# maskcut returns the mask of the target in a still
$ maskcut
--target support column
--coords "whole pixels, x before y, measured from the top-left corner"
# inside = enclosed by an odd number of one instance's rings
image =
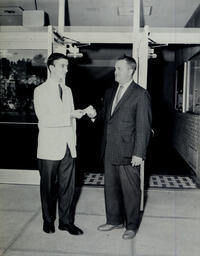
[[[133,0],[133,11],[134,9],[133,16],[133,40],[132,55],[134,59],[135,59],[137,64],[137,68],[133,78],[134,78],[134,81],[140,85],[145,88],[147,87],[146,82],[147,84],[147,74],[148,54],[148,32],[147,34],[148,29],[146,27],[141,37],[140,28],[140,0]],[[140,210],[143,211],[144,205],[144,160],[141,165],[140,172],[140,181],[141,195]],[[144,49],[144,53],[142,52]]]
[[[139,55],[138,58],[139,78],[138,81],[139,85],[143,87],[145,89],[147,88],[147,84],[148,66],[148,38],[149,28],[150,27],[146,26],[144,27],[144,31],[141,37],[138,54]]]
[[[141,38],[138,51],[138,81],[139,85],[143,87],[145,89],[147,88],[147,84],[148,66],[148,36],[149,30],[148,26],[144,26],[144,31],[141,37]],[[140,177],[141,185],[141,199],[140,210],[142,211],[144,207],[144,169],[145,163],[143,160],[141,167]]]
[[[133,0],[133,37],[132,35],[133,40],[132,53],[132,57],[136,60],[137,66],[138,68],[139,66],[138,59],[139,55],[138,52],[139,54],[140,36],[140,0]],[[135,73],[134,76],[134,81],[137,83],[139,83],[139,73],[138,75],[139,69],[137,68]]]
[[[65,20],[65,0],[59,0],[58,5],[58,32],[60,33],[64,32]]]

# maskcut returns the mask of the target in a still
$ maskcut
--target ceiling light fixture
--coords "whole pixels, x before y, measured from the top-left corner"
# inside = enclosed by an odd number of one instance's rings
[[[65,47],[66,51],[66,55],[70,58],[79,58],[83,57],[83,54],[79,52],[79,48],[82,47],[90,45],[90,43],[82,43],[78,41],[61,35],[54,29],[53,28],[53,33],[55,37],[54,36],[54,41],[58,44],[64,47]]]

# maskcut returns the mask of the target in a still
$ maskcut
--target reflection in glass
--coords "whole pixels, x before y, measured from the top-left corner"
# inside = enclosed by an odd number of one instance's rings
[[[45,64],[47,52],[43,50],[1,50],[0,53],[0,107],[1,111],[0,116],[0,121],[27,121],[34,122],[36,119],[34,112],[33,105],[33,92],[36,86],[40,84],[45,81],[47,74],[46,68],[46,64]]]

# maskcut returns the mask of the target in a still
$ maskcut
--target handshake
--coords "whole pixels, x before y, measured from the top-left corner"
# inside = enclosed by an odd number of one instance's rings
[[[82,109],[78,109],[71,112],[71,117],[79,119],[86,114],[87,114],[89,118],[94,119],[97,114],[95,108],[94,110],[93,106],[89,105],[91,106],[88,106],[87,108],[80,110]]]

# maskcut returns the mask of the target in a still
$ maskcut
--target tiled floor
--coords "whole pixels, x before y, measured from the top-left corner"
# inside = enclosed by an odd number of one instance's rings
[[[196,188],[196,185],[190,177],[184,176],[179,176],[161,175],[151,175],[149,181],[149,187],[152,188],[163,188],[182,189],[187,189],[191,188],[192,189]],[[84,179],[84,184],[87,185],[92,185],[103,186],[104,184],[104,175],[99,173],[86,173]]]
[[[125,229],[115,230],[108,232],[103,232],[97,231],[97,226],[105,222],[104,194],[104,190],[102,186],[83,186],[77,206],[75,223],[84,230],[84,235],[79,237],[72,236],[65,232],[58,231],[56,221],[56,234],[46,235],[41,229],[42,223],[39,190],[39,185],[28,185],[0,184],[0,255],[9,256],[96,256],[200,256],[200,189],[150,189],[146,191],[147,197],[141,223],[136,237],[130,241],[124,241],[121,237]]]

